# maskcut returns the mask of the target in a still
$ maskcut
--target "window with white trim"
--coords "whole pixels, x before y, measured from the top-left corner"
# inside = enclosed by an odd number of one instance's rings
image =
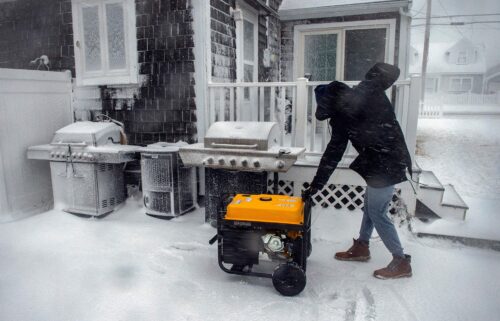
[[[72,6],[74,41],[77,85],[99,85],[130,84],[137,83],[138,76],[137,63],[137,44],[135,22],[135,0],[72,0]]]
[[[470,92],[472,89],[472,78],[468,77],[456,77],[450,79],[450,92],[459,93]]]
[[[394,63],[395,26],[397,22],[393,19],[376,20],[302,25],[294,26],[294,54],[296,58],[294,62],[294,74],[298,77],[306,77],[314,81],[329,81],[336,80],[351,81],[362,80],[369,69],[377,62]]]
[[[425,92],[428,93],[436,93],[438,89],[438,78],[426,78],[425,81]]]
[[[457,60],[457,64],[467,64],[467,52],[465,51],[459,51],[458,53]]]

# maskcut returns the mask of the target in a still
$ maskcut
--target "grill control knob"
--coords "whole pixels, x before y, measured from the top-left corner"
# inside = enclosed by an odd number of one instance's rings
[[[236,164],[237,163],[235,158],[231,158],[230,161],[229,161],[232,166],[235,166]]]
[[[225,162],[224,158],[220,158],[219,157],[218,162],[220,165],[224,165],[225,163]]]
[[[242,159],[241,164],[243,167],[247,167],[248,165],[248,161],[246,159]]]
[[[276,163],[275,163],[277,168],[280,169],[284,168],[285,164],[282,160],[278,160],[280,161],[276,161]]]
[[[53,157],[51,158],[55,157],[55,153],[53,151],[51,152],[50,153],[50,157]]]
[[[214,163],[214,159],[212,157],[208,157],[210,158],[205,159],[204,164],[208,164],[210,165]]]
[[[75,158],[77,155],[76,151],[75,153],[74,151],[71,155],[71,157]]]
[[[79,158],[81,159],[82,158],[82,154],[80,151],[78,154],[77,152],[77,156],[76,154],[77,158]]]
[[[254,167],[259,168],[257,167],[261,167],[259,166],[261,165],[259,160],[255,160],[253,163]]]

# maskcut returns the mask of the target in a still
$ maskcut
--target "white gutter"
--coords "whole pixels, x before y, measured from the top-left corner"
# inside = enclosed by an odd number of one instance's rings
[[[398,12],[402,9],[408,8],[411,1],[407,0],[396,0],[392,1],[374,2],[343,5],[338,5],[291,9],[279,10],[278,13],[281,21],[319,18],[333,17],[353,15],[378,13],[387,12]]]

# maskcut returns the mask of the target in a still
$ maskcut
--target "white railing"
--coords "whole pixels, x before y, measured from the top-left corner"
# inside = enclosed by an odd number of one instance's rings
[[[330,138],[329,127],[327,121],[318,121],[314,116],[316,109],[316,102],[314,94],[314,87],[329,82],[310,82],[303,77],[294,82],[228,83],[209,83],[208,88],[209,103],[204,116],[206,130],[214,121],[276,121],[280,125],[281,135],[281,143],[285,146],[293,146],[306,147],[308,155],[320,155],[324,150]],[[418,115],[420,78],[414,76],[411,80],[399,81],[395,84],[395,112],[398,120],[406,137],[408,146],[413,156],[416,139],[416,130]],[[394,88],[388,91],[388,96],[392,98]],[[345,82],[351,86],[355,85],[359,82]],[[351,147],[347,154],[353,154],[354,150]]]
[[[466,93],[456,94],[438,93],[436,94],[427,94],[425,98],[425,104],[429,103],[434,105],[438,104],[459,105],[491,105],[500,104],[500,94],[482,94]]]

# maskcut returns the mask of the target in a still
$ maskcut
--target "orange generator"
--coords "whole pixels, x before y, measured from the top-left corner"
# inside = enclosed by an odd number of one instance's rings
[[[286,296],[292,296],[298,294],[306,287],[306,261],[311,252],[311,200],[309,196],[296,197],[280,195],[260,194],[256,195],[244,194],[238,194],[226,200],[227,206],[222,206],[226,209],[219,214],[217,222],[217,234],[209,243],[218,242],[218,259],[220,268],[227,273],[272,278],[273,284],[277,291]],[[257,266],[262,259],[275,270],[271,272],[262,271],[262,267]]]

